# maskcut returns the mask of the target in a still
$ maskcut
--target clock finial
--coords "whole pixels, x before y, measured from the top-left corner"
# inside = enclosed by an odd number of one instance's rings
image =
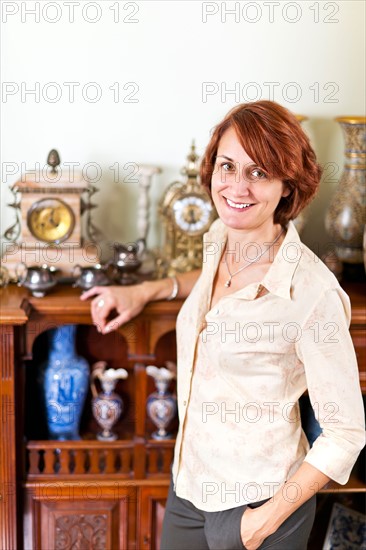
[[[196,152],[195,142],[193,139],[190,150],[190,153],[186,156],[188,162],[184,168],[181,171],[182,174],[188,176],[188,178],[192,184],[194,180],[196,180],[199,173],[198,164],[199,157]]]
[[[58,172],[57,171],[56,167],[60,165],[60,159],[58,151],[56,149],[52,149],[49,153],[47,159],[47,164],[52,167],[51,174],[55,174]]]

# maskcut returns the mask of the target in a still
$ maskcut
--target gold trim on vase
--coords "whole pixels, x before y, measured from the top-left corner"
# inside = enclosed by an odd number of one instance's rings
[[[345,168],[348,168],[354,170],[366,170],[366,164],[353,164],[345,163]]]
[[[302,121],[308,120],[308,117],[304,115],[298,114],[294,115],[296,116],[296,119],[300,122],[304,122]]]
[[[348,157],[352,157],[357,158],[362,157],[366,157],[366,153],[362,152],[358,152],[350,151],[351,152],[346,151],[345,155]]]
[[[341,117],[336,117],[334,120],[340,123],[353,124],[366,124],[366,117],[360,116],[339,116]]]

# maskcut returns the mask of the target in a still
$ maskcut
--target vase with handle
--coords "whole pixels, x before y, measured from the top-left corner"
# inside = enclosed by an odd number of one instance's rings
[[[117,439],[117,435],[112,431],[112,427],[114,426],[121,415],[123,410],[123,403],[122,399],[118,394],[114,392],[115,386],[119,379],[126,379],[129,373],[123,368],[116,369],[112,368],[106,370],[107,363],[102,360],[94,364],[90,379],[91,389],[93,397],[92,404],[92,410],[94,417],[102,429],[97,435],[97,439],[101,441],[113,441]],[[98,379],[103,390],[98,394],[95,383],[96,379]]]
[[[171,438],[172,434],[168,433],[166,429],[176,414],[177,410],[177,402],[176,397],[169,392],[168,388],[171,381],[175,376],[174,372],[166,368],[159,368],[155,366],[146,366],[146,373],[154,379],[156,387],[156,391],[150,394],[147,400],[147,411],[148,415],[158,429],[152,433],[152,439],[162,440]]]

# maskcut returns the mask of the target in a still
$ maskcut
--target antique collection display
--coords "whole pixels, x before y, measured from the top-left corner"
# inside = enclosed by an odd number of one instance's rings
[[[329,206],[325,221],[327,230],[335,245],[335,253],[341,261],[350,264],[363,264],[363,233],[366,220],[366,117],[339,117],[335,119],[341,125],[345,141],[345,165],[335,193]]]
[[[209,194],[199,181],[198,156],[195,150],[196,145],[192,144],[190,153],[187,157],[187,165],[182,169],[182,173],[185,177],[185,181],[174,181],[166,190],[160,203],[160,213],[165,229],[165,242],[163,250],[163,254],[168,267],[167,274],[172,275],[179,272],[185,272],[201,267],[203,246],[202,239],[203,235],[208,229],[216,216],[216,212]]]
[[[123,402],[121,397],[114,391],[117,381],[128,378],[128,373],[124,368],[114,369],[106,369],[107,363],[103,360],[93,365],[93,369],[90,378],[91,389],[93,394],[92,407],[93,415],[102,429],[97,435],[97,439],[101,441],[113,441],[117,439],[117,434],[112,431],[112,427],[116,424],[123,411]],[[98,379],[103,390],[98,394],[95,383],[95,379]]]
[[[97,246],[90,246],[100,231],[95,227],[91,219],[91,210],[97,206],[91,202],[91,197],[99,190],[87,181],[81,173],[72,172],[68,174],[60,168],[60,158],[57,150],[52,150],[48,156],[47,162],[51,170],[38,170],[31,174],[25,174],[10,188],[13,195],[14,201],[10,206],[14,209],[16,216],[16,222],[4,232],[4,236],[14,247],[9,247],[1,262],[8,267],[12,277],[15,277],[15,266],[20,262],[28,263],[28,258],[32,258],[32,264],[39,265],[52,263],[56,264],[60,274],[66,277],[70,276],[73,266],[77,263],[83,265],[99,263]],[[87,235],[83,237],[81,219],[84,212],[87,216]]]

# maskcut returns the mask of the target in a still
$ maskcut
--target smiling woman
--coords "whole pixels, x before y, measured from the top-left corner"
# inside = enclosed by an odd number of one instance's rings
[[[202,161],[201,168],[201,182],[208,190],[212,190],[211,185],[224,170],[233,172],[237,181],[240,172],[251,180],[268,180],[280,179],[289,191],[288,195],[283,195],[275,211],[274,222],[284,225],[290,220],[295,218],[304,207],[311,201],[317,190],[321,174],[321,169],[308,139],[295,115],[277,103],[263,100],[238,106],[228,113],[221,123],[216,126]],[[224,150],[229,134],[231,143],[237,139],[239,149],[233,152],[241,158],[226,158],[229,163],[222,162],[221,154],[226,155]],[[230,131],[222,142],[223,135]]]
[[[219,217],[204,236],[204,259],[201,271],[177,275],[172,289],[172,279],[144,283],[128,289],[95,287],[82,298],[94,297],[91,314],[103,333],[115,329],[139,313],[148,301],[174,297],[187,298],[177,317],[177,378],[179,422],[170,487],[163,527],[161,550],[241,550],[305,550],[315,515],[315,493],[331,479],[345,485],[364,442],[364,417],[357,363],[349,331],[350,300],[331,272],[301,241],[292,220],[316,193],[321,173],[309,141],[294,115],[274,102],[261,101],[238,106],[215,128],[202,163],[202,182],[211,192]],[[311,449],[301,425],[299,398],[307,389],[322,431]],[[337,339],[328,339],[324,332],[328,326],[337,326]],[[337,404],[337,411],[329,422],[328,403]],[[322,326],[323,336],[314,338],[314,322]],[[119,315],[107,323],[108,315],[115,308]]]

